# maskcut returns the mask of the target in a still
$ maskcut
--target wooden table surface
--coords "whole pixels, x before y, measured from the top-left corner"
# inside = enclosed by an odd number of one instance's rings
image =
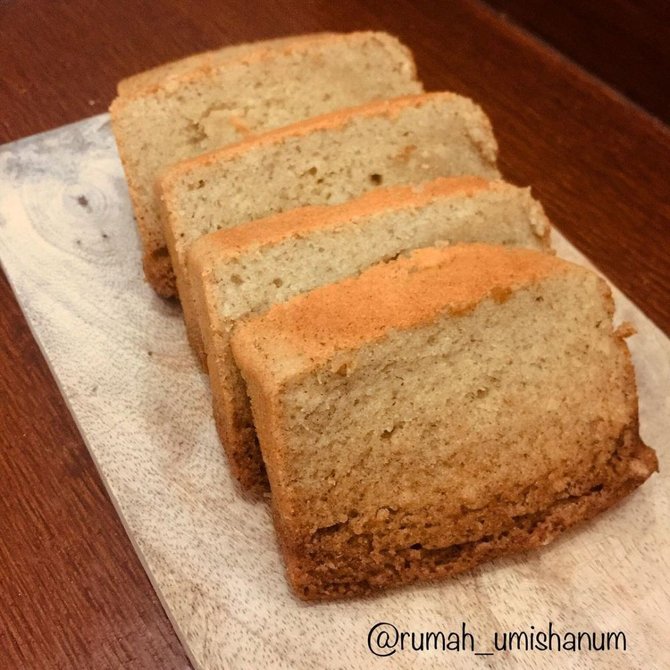
[[[670,172],[670,132],[657,118],[488,6],[471,0],[425,1],[355,0],[259,3],[236,1],[91,2],[86,0],[14,2],[0,1],[0,144],[106,110],[118,78],[187,53],[219,45],[286,34],[322,30],[384,29],[399,35],[414,51],[427,90],[450,89],[475,97],[490,115],[500,144],[502,172],[514,182],[532,184],[553,222],[662,328],[670,333],[670,207],[667,177]],[[0,272],[0,642],[0,666],[10,668],[184,668],[190,665],[115,513],[73,421],[5,279]],[[655,20],[654,3],[646,0],[647,15],[626,11],[637,3],[621,0],[608,19],[625,29],[632,14],[638,18],[627,42],[621,42],[622,29],[599,35],[601,53],[580,46],[580,30],[585,41],[594,35],[574,14],[562,17],[571,38],[561,39],[560,16],[542,33],[543,21],[524,20],[568,52],[662,118],[666,110],[654,76],[634,70],[647,53],[647,65],[667,74],[667,48],[639,50],[635,41],[649,45],[669,44],[668,23]],[[536,0],[532,4],[537,13],[553,4]],[[495,6],[509,10],[514,3],[492,0]],[[621,65],[613,72],[611,53]]]

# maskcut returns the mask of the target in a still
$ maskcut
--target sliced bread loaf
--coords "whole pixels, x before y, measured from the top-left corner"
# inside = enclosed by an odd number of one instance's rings
[[[121,87],[127,91],[113,102],[110,109],[113,129],[124,168],[143,245],[145,274],[153,287],[163,296],[175,295],[174,277],[159,218],[159,210],[153,188],[156,175],[168,165],[254,134],[337,109],[391,96],[419,92],[423,89],[417,78],[411,53],[395,38],[384,33],[364,32],[338,35],[323,34],[252,48],[243,47],[232,57],[195,57],[192,61],[170,65],[161,71],[147,76],[147,81],[156,81],[147,88],[146,81]]]
[[[165,174],[160,182],[164,212],[165,234],[175,270],[189,338],[197,353],[202,351],[186,268],[186,255],[193,242],[208,233],[304,205],[341,203],[383,184],[418,183],[442,176],[470,174],[492,178],[498,175],[495,165],[497,148],[489,122],[482,110],[468,99],[449,93],[432,93],[374,103],[308,120],[173,166]]]
[[[230,351],[230,334],[237,322],[306,291],[360,272],[375,263],[392,258],[408,250],[440,243],[480,241],[544,249],[548,248],[549,226],[540,204],[531,197],[530,191],[501,182],[474,177],[439,178],[416,187],[402,186],[380,189],[340,205],[305,207],[204,236],[194,243],[188,254],[188,270],[210,375],[216,424],[233,473],[244,488],[262,492],[267,486],[262,458],[257,442],[245,386]]]
[[[655,453],[640,441],[634,372],[623,335],[612,327],[613,302],[608,286],[596,274],[547,254],[498,246],[467,245],[416,251],[410,257],[374,267],[358,277],[311,291],[239,325],[232,336],[232,351],[246,381],[271,486],[275,518],[291,583],[298,595],[307,599],[338,597],[417,580],[432,580],[457,573],[498,555],[544,545],[572,525],[608,507],[642,483],[658,467]]]

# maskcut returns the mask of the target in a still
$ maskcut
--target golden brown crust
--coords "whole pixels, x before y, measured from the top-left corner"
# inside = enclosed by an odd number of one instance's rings
[[[639,439],[637,425],[631,425],[621,436],[618,448],[597,479],[577,495],[567,492],[542,509],[530,514],[498,519],[499,529],[475,540],[428,549],[418,546],[400,547],[390,553],[376,550],[374,540],[364,535],[344,534],[341,542],[330,541],[299,546],[292,543],[283,530],[280,510],[274,509],[275,521],[286,564],[288,578],[296,594],[304,600],[328,600],[361,595],[383,588],[394,587],[420,581],[434,581],[447,578],[470,569],[484,562],[506,555],[519,553],[548,544],[574,525],[590,519],[615,504],[643,483],[658,467],[657,455]],[[477,510],[476,515],[485,517],[487,510]]]
[[[478,244],[469,244],[450,247],[422,249],[392,263],[375,266],[357,277],[316,289],[287,303],[275,305],[263,315],[240,324],[233,334],[231,345],[241,368],[250,367],[262,356],[269,357],[268,350],[281,348],[283,358],[295,364],[313,368],[331,359],[336,352],[355,348],[361,344],[381,338],[390,331],[408,329],[428,322],[441,312],[466,313],[488,296],[502,302],[505,297],[498,289],[504,285],[509,291],[552,274],[587,271],[552,255],[531,250]]]
[[[196,280],[191,282],[194,289],[203,287],[210,281],[205,278],[217,260],[238,255],[249,250],[278,243],[283,240],[312,231],[338,227],[356,217],[363,217],[390,209],[422,205],[436,198],[458,193],[473,195],[482,189],[515,188],[501,181],[490,181],[474,176],[441,178],[415,186],[396,186],[377,189],[338,205],[300,207],[206,235],[195,241],[187,253],[187,272]],[[203,290],[193,291],[199,317],[207,313],[207,303]],[[203,325],[207,323],[206,319],[198,318]]]
[[[415,186],[397,186],[374,190],[344,203],[330,206],[308,206],[295,209],[208,234],[195,241],[188,252],[186,265],[195,304],[195,311],[202,335],[202,341],[206,343],[208,329],[215,315],[207,320],[208,302],[205,296],[210,270],[220,259],[238,255],[253,248],[274,244],[284,239],[316,230],[335,228],[348,222],[355,217],[363,217],[390,209],[423,205],[435,199],[457,194],[474,195],[483,190],[500,190],[516,188],[501,181],[490,181],[474,176],[441,178]],[[166,236],[174,244],[170,230],[165,230]],[[200,351],[204,357],[209,349],[205,346]]]
[[[215,67],[219,67],[242,57],[256,50],[278,48],[291,41],[309,40],[319,37],[337,35],[329,32],[284,37],[245,43],[240,43],[205,51],[182,58],[173,60],[129,76],[119,81],[117,85],[117,95],[126,97],[149,93],[161,86],[168,80],[180,81],[179,77],[195,71],[210,71]],[[174,70],[184,66],[185,70]]]
[[[377,101],[318,116],[267,132],[180,162],[166,169],[157,179],[159,190],[167,197],[173,185],[179,178],[195,169],[215,163],[228,161],[255,148],[282,142],[290,138],[296,138],[320,131],[342,128],[356,119],[383,116],[393,118],[403,110],[409,108],[418,108],[438,100],[451,101],[457,104],[467,105],[471,111],[479,116],[482,123],[490,130],[490,123],[485,115],[477,105],[469,99],[450,92],[433,92],[398,97],[388,100]],[[494,165],[496,158],[495,153],[498,148],[494,145],[490,147],[481,147],[483,155]],[[492,130],[489,135],[493,137]]]
[[[333,42],[346,42],[372,38],[385,40],[408,55],[410,62],[415,65],[410,50],[395,37],[387,33],[379,31],[357,31],[348,33],[323,32],[292,36],[281,39],[262,41],[245,45],[231,45],[230,49],[234,51],[230,59],[215,60],[211,57],[225,50],[203,52],[195,56],[202,56],[202,62],[195,61],[193,67],[177,74],[172,74],[153,82],[137,86],[133,85],[131,80],[138,75],[133,75],[125,80],[125,93],[119,95],[112,104],[121,108],[137,99],[153,95],[168,87],[172,90],[193,82],[207,78],[218,70],[240,63],[251,64],[259,63],[283,55],[309,50],[322,43]],[[164,68],[168,68],[180,62],[176,60],[152,69],[157,72]],[[248,46],[249,50],[239,53],[235,53],[240,46]],[[414,65],[413,79],[416,78],[416,69]]]
[[[213,259],[223,256],[235,256],[252,248],[275,244],[283,240],[316,230],[324,230],[340,226],[357,217],[364,217],[390,210],[423,206],[439,198],[459,195],[469,198],[483,191],[504,191],[518,188],[500,180],[489,180],[476,176],[440,177],[432,181],[410,186],[394,186],[372,190],[359,197],[338,205],[324,206],[306,206],[246,223],[235,227],[214,232],[196,241],[190,249],[188,263],[196,267],[203,267]],[[539,238],[546,249],[548,242],[547,233],[543,231]]]
[[[179,299],[177,290],[176,279],[167,248],[163,246],[152,249],[147,249],[143,255],[143,268],[146,280],[159,296],[168,299],[172,298]]]

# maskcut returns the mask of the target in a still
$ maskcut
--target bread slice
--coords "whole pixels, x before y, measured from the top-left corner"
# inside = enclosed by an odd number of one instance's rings
[[[430,93],[374,103],[309,120],[179,164],[168,169],[160,183],[164,208],[165,234],[175,270],[189,338],[198,354],[202,353],[186,267],[186,255],[193,242],[208,233],[304,205],[337,204],[384,184],[418,183],[442,176],[470,174],[493,178],[499,175],[495,165],[497,148],[489,122],[484,113],[471,100],[449,93]]]
[[[410,257],[373,267],[356,278],[313,290],[236,327],[231,348],[247,384],[272,491],[273,508],[291,583],[299,596],[309,599],[338,597],[418,580],[432,580],[454,574],[496,556],[546,544],[570,526],[605,509],[646,480],[657,467],[656,455],[640,440],[634,372],[622,331],[612,330],[613,301],[607,284],[592,272],[538,251],[479,244],[417,250]]]
[[[400,186],[376,190],[340,205],[305,207],[204,236],[194,243],[188,254],[187,264],[210,374],[215,420],[233,473],[244,488],[259,492],[268,488],[245,386],[230,351],[230,333],[237,322],[302,293],[360,272],[375,263],[392,258],[409,250],[441,243],[480,241],[547,249],[549,242],[549,225],[540,204],[531,197],[530,191],[501,182],[474,177],[438,178],[418,187]]]
[[[191,55],[181,59],[162,64],[153,68],[132,75],[119,81],[117,85],[117,92],[119,96],[129,96],[149,89],[168,84],[180,77],[201,69],[214,69],[230,61],[249,54],[260,49],[273,49],[277,47],[283,47],[291,42],[303,40],[310,40],[316,37],[323,37],[334,33],[316,33],[304,35],[292,36],[232,45]]]
[[[153,185],[158,173],[170,164],[240,140],[251,135],[330,111],[392,96],[416,93],[424,90],[418,80],[411,52],[395,38],[385,33],[360,32],[348,34],[322,34],[252,48],[242,47],[231,57],[196,57],[188,61],[170,65],[144,79],[121,87],[126,92],[113,102],[110,108],[113,129],[124,168],[143,245],[145,273],[150,284],[163,296],[175,296],[174,277],[164,239]]]

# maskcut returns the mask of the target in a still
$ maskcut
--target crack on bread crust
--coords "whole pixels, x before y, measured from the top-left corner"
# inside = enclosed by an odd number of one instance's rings
[[[655,452],[640,440],[636,421],[623,431],[610,458],[602,469],[579,489],[575,482],[569,482],[564,491],[545,507],[536,511],[507,517],[506,522],[501,524],[499,514],[491,515],[495,522],[482,525],[483,532],[473,538],[474,531],[463,541],[440,547],[426,547],[410,538],[406,546],[399,549],[382,546],[372,531],[356,535],[351,528],[359,517],[356,513],[343,523],[316,530],[307,540],[292,543],[283,530],[279,515],[275,513],[275,519],[286,559],[288,576],[298,597],[307,600],[323,600],[362,595],[381,588],[403,585],[418,581],[434,581],[458,574],[490,559],[548,544],[567,529],[610,507],[644,482],[659,467]],[[488,511],[484,509],[471,512],[470,517],[486,517]],[[382,524],[395,515],[391,509]],[[467,515],[458,521],[467,526]]]

